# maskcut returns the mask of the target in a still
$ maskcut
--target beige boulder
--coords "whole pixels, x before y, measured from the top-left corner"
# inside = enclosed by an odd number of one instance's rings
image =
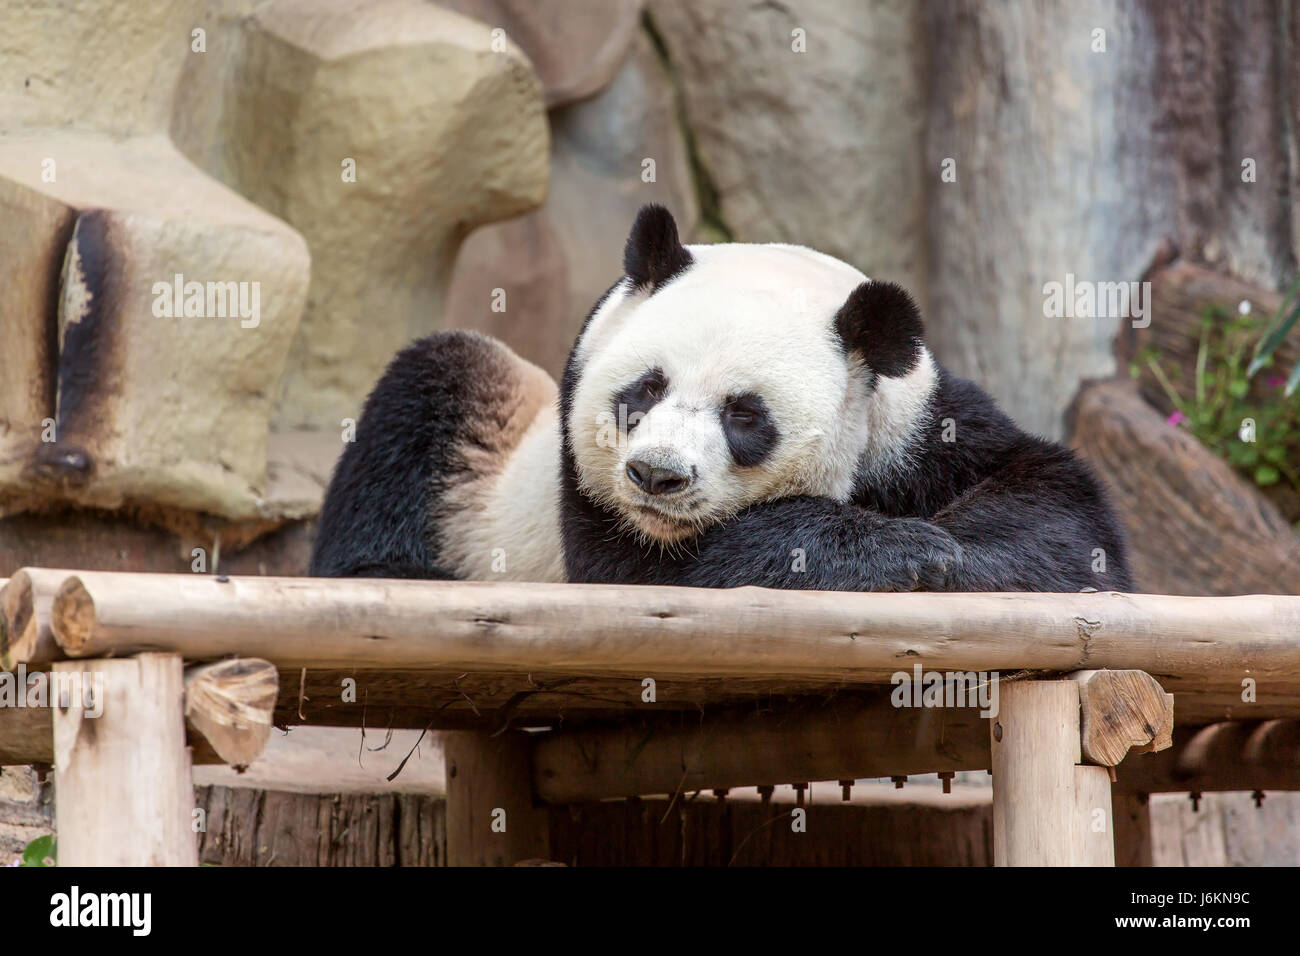
[[[287,519],[314,514],[342,440],[342,420],[353,416],[392,353],[413,337],[439,326],[448,269],[462,237],[477,224],[515,215],[541,203],[546,187],[548,140],[540,85],[523,53],[485,25],[417,0],[268,0],[167,0],[138,9],[92,0],[50,6],[0,1],[0,217],[0,342],[0,515],[64,503],[132,511],[180,532],[243,542]]]
[[[17,373],[0,384],[6,429],[0,439],[0,508],[9,513],[54,499],[107,508],[142,504],[208,512],[236,519],[265,517],[268,418],[306,295],[310,258],[303,239],[286,225],[197,170],[161,134],[118,140],[91,133],[46,131],[0,138],[0,206],[8,215],[0,252],[14,251],[23,272],[17,295],[0,297],[0,335],[7,343],[5,365]],[[41,179],[46,158],[56,161],[54,182]]]
[[[119,136],[154,133],[166,129],[179,76],[191,51],[193,30],[204,27],[209,4],[193,0],[152,0],[148,3],[116,3],[109,0],[65,0],[56,4],[5,0],[0,6],[0,131],[34,128],[93,130]]]
[[[183,149],[215,176],[303,233],[312,251],[312,284],[279,399],[275,428],[337,430],[343,418],[356,417],[365,396],[397,349],[442,325],[444,291],[461,238],[476,225],[521,213],[541,203],[546,191],[548,138],[540,84],[522,52],[483,24],[417,0],[277,0],[234,25],[243,32],[237,71],[214,61],[194,61],[185,81],[203,88],[226,83],[219,96],[195,94],[192,102],[198,112],[174,127]]]

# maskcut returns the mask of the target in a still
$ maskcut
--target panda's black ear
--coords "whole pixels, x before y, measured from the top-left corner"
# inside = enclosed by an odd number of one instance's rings
[[[691,254],[680,244],[676,223],[667,209],[661,205],[651,204],[640,208],[627,240],[624,252],[624,271],[636,287],[652,291],[689,267],[693,261]]]
[[[905,290],[892,282],[868,281],[856,287],[836,314],[835,328],[847,353],[857,353],[874,372],[891,377],[903,376],[916,367],[921,355],[924,331],[919,309]]]

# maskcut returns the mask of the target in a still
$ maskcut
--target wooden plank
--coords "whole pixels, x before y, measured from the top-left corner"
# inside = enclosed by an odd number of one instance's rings
[[[90,718],[82,706],[53,707],[56,780],[56,817],[60,866],[197,866],[197,845],[192,823],[194,797],[189,754],[185,743],[182,661],[173,654],[146,654],[127,659],[55,663],[55,674],[92,675],[103,714]]]
[[[1300,680],[1300,597],[1267,595],[1205,598],[1134,594],[889,594],[598,586],[282,578],[240,578],[81,572],[65,581],[54,601],[51,628],[69,655],[94,656],[146,648],[172,651],[193,659],[215,659],[232,653],[266,658],[279,666],[438,669],[629,676],[762,677],[886,681],[902,660],[934,669],[967,671],[1137,669],[1210,687],[1236,684],[1247,673],[1259,680]]]

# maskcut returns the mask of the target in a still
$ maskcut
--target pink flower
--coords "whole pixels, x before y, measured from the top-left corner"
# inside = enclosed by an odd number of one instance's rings
[[[1166,424],[1175,427],[1185,420],[1185,415],[1180,411],[1175,410],[1166,420]]]
[[[1274,376],[1266,379],[1266,384],[1271,387],[1278,388],[1284,385],[1286,380],[1280,376]]]

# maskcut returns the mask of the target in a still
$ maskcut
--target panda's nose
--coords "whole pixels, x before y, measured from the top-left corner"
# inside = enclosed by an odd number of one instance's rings
[[[635,485],[651,495],[671,494],[685,489],[691,481],[687,474],[671,468],[655,466],[641,460],[632,460],[627,463],[626,472],[627,476]]]

